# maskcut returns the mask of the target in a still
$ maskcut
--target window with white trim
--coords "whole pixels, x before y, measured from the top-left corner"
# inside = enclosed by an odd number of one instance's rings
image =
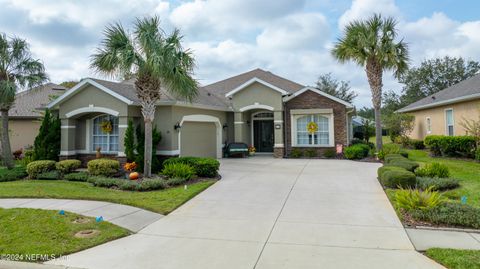
[[[426,119],[426,128],[427,134],[430,134],[431,132],[431,119],[432,118],[428,117]]]
[[[454,122],[453,109],[447,109],[446,111],[445,109],[445,114],[446,130],[446,134],[449,136],[453,136],[454,134]]]
[[[119,131],[118,130],[118,118],[110,115],[104,115],[97,117],[93,120],[92,145],[92,150],[95,151],[99,148],[101,149],[101,152],[118,152]],[[111,131],[106,131],[102,126],[108,122],[111,126]]]
[[[330,121],[329,117],[318,114],[312,114],[310,115],[300,115],[295,118],[295,126],[296,124],[295,133],[295,145],[300,146],[326,146],[330,144]],[[309,123],[314,123],[317,127],[316,131],[312,133],[309,132],[308,127]]]

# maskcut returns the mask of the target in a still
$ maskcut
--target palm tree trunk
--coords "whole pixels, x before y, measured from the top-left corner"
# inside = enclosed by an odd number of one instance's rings
[[[155,111],[155,101],[150,101],[148,102],[142,102],[142,112],[144,119],[144,131],[145,135],[144,140],[144,171],[143,173],[145,178],[148,178],[152,176],[151,171],[152,157],[153,153],[152,128]]]
[[[382,137],[381,112],[382,87],[382,79],[383,71],[380,63],[377,63],[373,58],[367,62],[366,69],[367,76],[369,84],[371,89],[372,95],[372,101],[374,109],[375,115],[375,124],[376,144],[377,152],[381,150],[383,146]]]
[[[2,146],[1,146],[3,161],[5,166],[9,169],[13,168],[14,166],[9,138],[8,115],[8,110],[1,110],[0,112],[1,114],[2,128],[0,129]]]

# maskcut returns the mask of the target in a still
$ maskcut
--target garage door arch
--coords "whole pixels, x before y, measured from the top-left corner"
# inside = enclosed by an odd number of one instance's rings
[[[182,131],[185,131],[183,127],[188,123],[210,123],[214,124],[215,128],[215,144],[216,148],[215,150],[216,154],[216,158],[222,158],[222,126],[219,118],[213,116],[200,114],[190,115],[184,116],[180,122],[180,130],[178,134],[178,142],[179,146],[180,156],[186,156],[182,153],[188,150],[182,149],[185,145],[185,143],[182,143]]]

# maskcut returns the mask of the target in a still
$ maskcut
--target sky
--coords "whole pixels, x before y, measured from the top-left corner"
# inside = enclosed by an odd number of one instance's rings
[[[344,26],[353,20],[366,18],[375,13],[393,17],[398,21],[399,37],[408,43],[410,54],[410,66],[415,66],[427,59],[446,56],[459,56],[480,62],[480,0],[352,0],[205,0],[182,1],[150,0],[0,0],[0,32],[28,40],[33,56],[43,61],[51,81],[57,83],[69,80],[79,80],[86,77],[106,78],[89,69],[90,56],[100,44],[103,31],[108,24],[118,22],[130,29],[135,18],[156,15],[160,17],[163,28],[167,33],[178,27],[184,36],[183,46],[192,50],[196,60],[195,78],[204,85],[257,68],[261,68],[305,85],[313,85],[320,74],[331,73],[336,79],[349,81],[351,86],[359,95],[353,103],[358,107],[371,106],[371,95],[364,69],[351,63],[340,64],[331,55],[330,51],[337,39],[341,37]],[[401,91],[402,87],[388,71],[384,76],[384,90]]]

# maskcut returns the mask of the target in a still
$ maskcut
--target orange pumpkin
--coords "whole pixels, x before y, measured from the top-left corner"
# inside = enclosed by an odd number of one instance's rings
[[[139,173],[137,172],[133,172],[129,174],[129,179],[132,180],[137,180],[139,177]]]

